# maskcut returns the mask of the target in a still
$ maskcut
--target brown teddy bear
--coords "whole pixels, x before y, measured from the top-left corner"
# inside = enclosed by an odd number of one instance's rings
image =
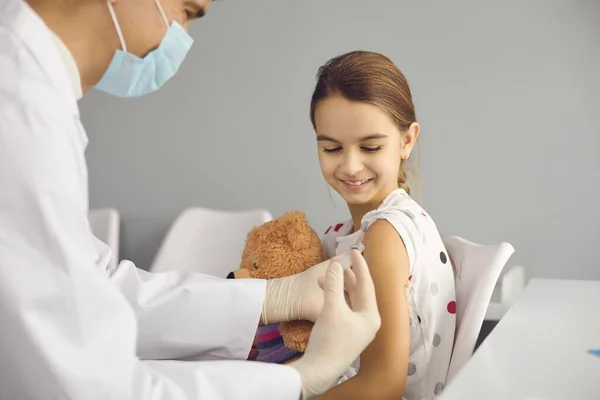
[[[325,260],[326,255],[318,234],[312,229],[307,220],[305,214],[299,211],[288,211],[278,218],[256,227],[248,233],[246,242],[242,257],[240,269],[229,274],[228,278],[253,278],[270,279],[283,277],[299,273]],[[265,362],[286,363],[300,357],[306,348],[313,323],[308,321],[292,321],[279,324],[271,324],[259,327],[255,341],[258,351],[256,360]]]

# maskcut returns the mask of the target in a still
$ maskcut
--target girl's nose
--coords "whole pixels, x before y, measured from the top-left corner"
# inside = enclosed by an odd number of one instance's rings
[[[347,152],[343,157],[341,166],[340,167],[341,172],[348,177],[352,177],[354,176],[363,169],[363,164],[361,159],[359,155],[354,152]]]

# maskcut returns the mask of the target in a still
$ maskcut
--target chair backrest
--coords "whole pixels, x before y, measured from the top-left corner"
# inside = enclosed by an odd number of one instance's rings
[[[451,381],[472,355],[494,288],[507,261],[514,252],[513,246],[505,242],[494,245],[485,245],[477,244],[456,236],[443,236],[443,241],[458,274],[455,281],[456,293],[456,332],[453,351],[447,378],[447,382]]]
[[[116,267],[119,261],[120,220],[120,215],[117,210],[110,208],[102,208],[98,209],[91,209],[88,213],[88,218],[93,235],[103,242],[111,249],[112,255],[107,267],[112,270]]]
[[[239,268],[242,254],[248,232],[254,227],[274,219],[266,209],[235,211],[227,211],[204,208],[190,208],[181,213],[175,221],[166,236],[149,270],[153,272],[159,272],[174,270],[197,272],[214,276],[225,278],[228,273]]]

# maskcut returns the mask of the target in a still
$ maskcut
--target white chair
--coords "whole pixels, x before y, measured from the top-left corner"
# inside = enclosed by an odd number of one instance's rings
[[[448,384],[472,355],[494,289],[502,271],[509,258],[514,252],[513,246],[505,242],[495,245],[480,245],[456,236],[443,236],[443,241],[457,272],[455,284],[456,288],[456,332],[453,351],[447,377]]]
[[[225,211],[205,208],[190,208],[181,213],[175,221],[166,236],[149,270],[153,272],[162,272],[170,270],[176,270],[201,273],[224,278],[230,272],[239,268],[242,254],[248,232],[254,227],[260,225],[273,219],[272,215],[266,210]]]
[[[491,301],[486,311],[485,320],[494,321],[499,321],[513,304],[524,289],[526,284],[525,271],[524,267],[520,266],[513,266],[502,275],[493,292]]]
[[[88,213],[88,218],[93,235],[103,242],[111,249],[112,255],[107,266],[109,270],[114,270],[119,262],[120,219],[120,214],[113,208],[100,208],[98,209],[91,209]]]

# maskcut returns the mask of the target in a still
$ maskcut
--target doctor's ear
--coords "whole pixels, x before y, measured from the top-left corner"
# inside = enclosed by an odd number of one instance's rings
[[[413,122],[409,127],[403,134],[402,138],[402,142],[401,157],[404,162],[409,158],[413,148],[418,138],[420,130],[420,126],[417,122]]]

